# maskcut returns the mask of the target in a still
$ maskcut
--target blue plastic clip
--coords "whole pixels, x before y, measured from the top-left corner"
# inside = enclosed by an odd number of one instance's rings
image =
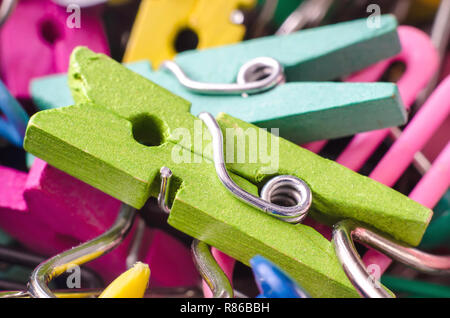
[[[0,80],[0,109],[4,116],[0,120],[0,135],[16,146],[18,147],[22,147],[26,129],[29,118],[27,114],[21,106],[17,101],[10,93]]]
[[[254,273],[255,279],[261,294],[256,297],[258,298],[310,298],[309,294],[301,288],[288,276],[274,264],[262,256],[257,255],[250,260],[250,264]]]

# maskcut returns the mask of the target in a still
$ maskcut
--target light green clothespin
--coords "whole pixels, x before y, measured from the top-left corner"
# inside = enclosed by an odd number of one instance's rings
[[[212,159],[210,134],[202,122],[189,112],[190,103],[129,70],[104,55],[96,54],[85,48],[77,48],[72,55],[69,74],[70,85],[77,105],[39,112],[32,117],[28,126],[24,145],[26,150],[46,161],[50,164],[139,209],[150,196],[159,197],[161,184],[160,169],[164,166],[170,168],[173,174],[170,186],[163,177],[163,190],[167,190],[170,209],[169,223],[176,228],[217,248],[246,264],[257,254],[274,261],[314,297],[357,297],[358,295],[341,268],[330,243],[315,230],[305,225],[287,223],[235,198],[218,179]],[[333,162],[322,158],[286,140],[272,135],[264,130],[225,114],[220,114],[217,121],[224,133],[226,149],[225,156],[230,177],[243,189],[257,197],[259,188],[273,176],[290,175],[303,180],[312,193],[312,216],[332,223],[337,220],[349,218],[363,222],[401,241],[414,245],[419,243],[431,216],[431,211],[396,191]],[[307,208],[308,195],[293,193],[292,201],[302,201],[302,207]],[[276,192],[287,193],[275,185],[269,199],[276,199]],[[234,145],[234,138],[240,139],[241,143]],[[245,154],[243,162],[235,160]]]

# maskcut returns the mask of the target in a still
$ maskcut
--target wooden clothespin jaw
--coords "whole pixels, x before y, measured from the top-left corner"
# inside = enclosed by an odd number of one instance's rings
[[[85,48],[78,48],[72,54],[69,75],[69,82],[77,105],[39,112],[30,119],[25,140],[25,149],[56,167],[78,178],[136,208],[140,208],[150,196],[157,197],[160,190],[160,168],[166,166],[174,173],[169,189],[170,214],[168,222],[174,227],[215,247],[246,264],[257,254],[274,261],[314,297],[350,297],[358,295],[346,277],[329,242],[312,228],[302,224],[292,225],[264,213],[235,198],[219,181],[212,161],[210,136],[203,123],[189,112],[190,103],[131,71],[104,55],[96,54]],[[236,158],[230,153],[245,155],[243,162],[227,163],[231,178],[241,187],[255,195],[266,180],[276,175],[291,175],[302,179],[310,188],[313,196],[311,209],[313,217],[333,223],[337,220],[349,218],[366,223],[404,242],[414,245],[419,243],[431,216],[430,210],[387,187],[310,152],[255,126],[225,114],[219,114],[217,121],[224,132],[226,149],[225,158]],[[246,142],[244,148],[234,147],[232,138],[240,138]],[[259,152],[255,162],[248,155]],[[234,137],[227,136],[227,131],[233,133]]]
[[[153,67],[158,68],[163,60],[171,59],[179,52],[184,49],[200,49],[239,42],[245,36],[245,26],[233,16],[239,14],[239,10],[243,8],[250,8],[255,4],[256,0],[183,0],[179,1],[167,0],[143,0],[140,5],[136,20],[132,30],[123,62],[131,62],[145,59],[151,61]]]

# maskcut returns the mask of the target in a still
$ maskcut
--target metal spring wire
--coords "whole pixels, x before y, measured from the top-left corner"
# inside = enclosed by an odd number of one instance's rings
[[[3,0],[0,6],[0,27],[4,24],[14,9],[16,4],[17,0]]]
[[[34,298],[54,298],[56,297],[48,287],[47,284],[55,277],[61,273],[61,268],[66,268],[72,265],[80,265],[97,258],[107,253],[119,245],[126,236],[131,228],[136,214],[136,210],[128,205],[122,204],[116,220],[109,230],[97,237],[74,248],[57,255],[41,263],[32,273],[28,285],[28,295]]]
[[[206,282],[210,289],[212,293],[214,298],[233,298],[233,290],[229,281],[227,277],[215,260],[211,253],[207,244],[201,241],[194,239],[192,243],[191,248],[195,264],[204,281]]]
[[[191,249],[194,262],[198,271],[212,292],[214,298],[233,298],[235,294],[227,277],[215,260],[210,251],[209,246],[205,243],[196,239],[194,239],[191,246]],[[164,211],[169,214],[171,209],[168,206],[168,191],[170,183],[170,179],[172,176],[172,171],[166,167],[162,167],[160,170],[161,179],[160,190],[158,197],[158,206]]]
[[[332,240],[335,248],[336,254],[347,276],[352,284],[363,297],[379,298],[389,298],[394,297],[380,285],[375,283],[374,280],[367,271],[353,243],[353,239],[366,244],[372,247],[394,259],[416,270],[430,274],[446,275],[450,275],[450,256],[438,256],[422,252],[413,248],[409,248],[393,242],[363,227],[356,222],[348,220],[344,220],[335,225],[333,231]]]
[[[300,223],[306,216],[312,201],[312,196],[311,191],[307,184],[302,180],[296,177],[287,175],[279,176],[271,179],[265,187],[264,194],[265,198],[262,199],[247,192],[234,183],[228,173],[224,162],[223,145],[223,136],[217,122],[211,114],[203,112],[197,116],[204,122],[212,136],[213,154],[213,159],[217,175],[225,187],[235,196],[239,199],[263,212],[290,223]],[[283,206],[273,203],[269,200],[274,200],[274,196],[279,198],[281,193],[288,194],[291,198],[294,197],[297,201],[295,205]],[[287,202],[294,202],[288,199]]]
[[[195,81],[188,77],[176,62],[170,61],[166,61],[161,65],[161,69],[167,69],[177,78],[181,85],[190,90],[200,94],[223,95],[232,95],[241,94],[243,95],[259,93],[270,89],[285,81],[284,70],[282,65],[276,60],[270,57],[257,57],[242,65],[238,74],[237,83],[210,83]],[[252,78],[256,74],[261,74],[260,78]]]

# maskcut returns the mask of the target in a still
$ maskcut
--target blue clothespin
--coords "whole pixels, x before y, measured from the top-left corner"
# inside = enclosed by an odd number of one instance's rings
[[[28,123],[29,117],[14,97],[10,93],[0,80],[0,109],[4,116],[4,118],[0,118],[0,136],[3,137],[13,144],[18,147],[22,147],[26,128]]]
[[[288,276],[274,264],[262,256],[257,255],[250,260],[250,264],[254,273],[255,279],[261,294],[256,297],[258,298],[310,298],[309,294],[301,288]]]

